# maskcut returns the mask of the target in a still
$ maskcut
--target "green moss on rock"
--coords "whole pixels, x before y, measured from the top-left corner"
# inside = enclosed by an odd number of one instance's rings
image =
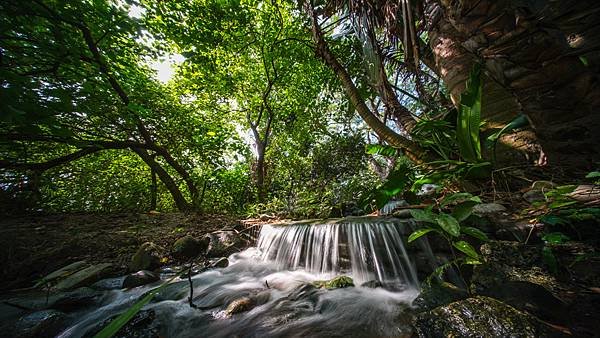
[[[314,281],[312,284],[318,288],[335,289],[340,288],[353,287],[354,285],[353,281],[351,277],[342,275],[343,276],[338,276],[328,281]]]

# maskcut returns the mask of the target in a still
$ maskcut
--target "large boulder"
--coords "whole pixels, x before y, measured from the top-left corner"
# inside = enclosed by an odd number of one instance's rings
[[[80,287],[90,285],[104,277],[112,271],[113,265],[110,263],[100,263],[78,271],[67,277],[59,282],[55,285],[55,289],[60,291],[67,290],[71,290]]]
[[[482,296],[478,296],[473,298],[469,298],[438,307],[432,310],[416,315],[414,321],[415,333],[420,337],[540,337],[540,324],[533,316],[517,310],[512,307],[494,299]]]
[[[130,271],[153,270],[159,267],[161,263],[161,258],[164,256],[165,250],[161,247],[151,242],[144,242],[137,251],[132,258],[130,265]]]
[[[248,242],[237,233],[234,231],[223,230],[210,233],[205,236],[204,240],[208,242],[208,246],[206,256],[210,258],[224,257],[236,252],[240,251],[248,245]]]
[[[171,252],[173,257],[179,260],[187,260],[195,258],[202,254],[207,250],[209,242],[208,238],[203,238],[202,240],[198,240],[187,234],[186,236],[179,238],[173,245]]]
[[[468,292],[450,283],[442,281],[436,278],[427,278],[422,284],[420,294],[413,302],[413,306],[414,306],[421,311],[432,309],[439,306],[448,304],[455,301],[467,298],[468,296]]]
[[[485,263],[475,267],[471,283],[471,291],[477,294],[493,297],[511,305],[520,310],[529,312],[545,320],[562,323],[568,318],[568,309],[566,303],[558,296],[558,292],[561,288],[559,283],[555,277],[544,269],[541,253],[542,248],[538,246],[529,246],[514,242],[491,241],[481,247],[482,256]]]

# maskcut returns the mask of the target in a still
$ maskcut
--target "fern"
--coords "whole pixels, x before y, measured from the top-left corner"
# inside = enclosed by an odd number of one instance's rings
[[[470,73],[465,90],[461,95],[457,121],[457,129],[456,136],[459,148],[460,154],[466,161],[473,162],[477,162],[481,160],[481,150],[479,129],[481,118],[481,100],[482,94],[481,71],[481,65],[476,63]]]

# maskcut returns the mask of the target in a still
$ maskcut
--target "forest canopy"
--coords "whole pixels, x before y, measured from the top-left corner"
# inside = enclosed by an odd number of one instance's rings
[[[598,160],[600,87],[597,83],[599,28],[593,14],[600,5],[592,1],[564,1],[538,6],[538,2],[484,1],[460,1],[461,6],[450,6],[448,1],[385,1],[314,2],[214,0],[190,1],[119,1],[10,0],[0,3],[0,204],[3,212],[144,211],[191,211],[244,214],[274,213],[295,217],[332,216],[369,212],[407,187],[450,180],[486,178],[497,167],[513,165],[556,165],[573,171],[593,169]]]

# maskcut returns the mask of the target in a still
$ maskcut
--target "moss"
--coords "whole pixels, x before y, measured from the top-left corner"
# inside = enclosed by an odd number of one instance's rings
[[[338,276],[328,281],[315,281],[314,280],[313,285],[318,288],[335,289],[340,288],[353,287],[354,285],[353,281],[351,277],[342,275],[343,276]]]

